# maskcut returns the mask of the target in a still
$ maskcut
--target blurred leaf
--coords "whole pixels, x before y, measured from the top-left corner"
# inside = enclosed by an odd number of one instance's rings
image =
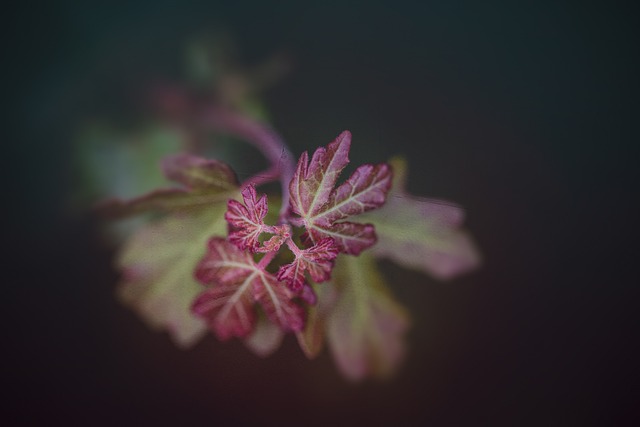
[[[152,126],[134,133],[119,132],[104,126],[95,125],[85,129],[76,140],[77,186],[76,193],[80,203],[85,205],[107,195],[125,198],[133,197],[163,185],[166,181],[159,169],[160,162],[167,155],[181,150],[185,143],[183,134],[170,128],[161,126]]]
[[[409,325],[409,318],[405,309],[393,299],[371,255],[366,252],[357,257],[339,257],[334,273],[334,281],[338,294],[337,302],[327,318],[327,336],[332,353],[339,368],[346,377],[352,380],[359,380],[367,376],[383,378],[391,375],[401,362],[405,349],[403,336]]]
[[[266,357],[276,351],[280,346],[284,337],[284,332],[275,324],[269,321],[261,313],[258,317],[254,331],[244,340],[245,345],[256,354],[261,357]]]
[[[143,227],[126,242],[117,259],[117,265],[122,271],[124,277],[118,289],[118,295],[123,303],[135,310],[152,328],[159,330],[167,330],[175,343],[181,347],[190,347],[203,336],[207,329],[204,321],[191,313],[191,304],[204,287],[194,279],[194,270],[206,251],[206,243],[211,236],[225,236],[227,227],[224,215],[226,204],[221,203],[204,208],[172,214]]]
[[[144,195],[132,199],[126,200],[115,198],[105,200],[97,206],[98,211],[107,216],[118,217],[132,215],[155,210],[177,210],[204,206],[217,203],[225,203],[231,197],[235,196],[238,183],[234,172],[225,163],[214,160],[182,153],[168,156],[162,162],[162,168],[166,177],[180,184],[182,188],[167,188],[154,190]]]
[[[424,199],[412,196],[405,191],[406,163],[403,159],[395,158],[390,161],[394,174],[394,181],[386,203],[382,208],[361,216],[362,220],[370,222],[374,225],[378,241],[370,251],[377,257],[387,258],[402,266],[421,270],[440,279],[447,279],[477,267],[480,261],[479,253],[469,236],[459,228],[464,218],[464,210],[446,202]]]

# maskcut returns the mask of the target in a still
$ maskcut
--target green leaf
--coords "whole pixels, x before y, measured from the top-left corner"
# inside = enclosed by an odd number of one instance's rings
[[[381,378],[388,377],[395,371],[402,359],[405,351],[404,334],[409,325],[409,317],[406,310],[394,300],[375,264],[375,260],[366,252],[357,257],[339,257],[334,272],[333,282],[338,293],[337,301],[327,318],[326,328],[330,349],[339,368],[346,377],[355,381],[370,376]]]
[[[226,204],[220,203],[209,207],[189,210],[169,215],[139,229],[124,245],[117,259],[117,265],[124,275],[118,289],[118,295],[122,302],[137,312],[150,327],[159,330],[166,330],[177,345],[185,348],[193,345],[204,335],[207,329],[203,320],[196,317],[191,311],[191,303],[204,288],[195,279],[193,274],[196,266],[206,252],[206,243],[211,236],[226,234],[226,222],[224,218]]]
[[[337,298],[336,287],[330,282],[312,286],[317,296],[317,304],[308,307],[306,323],[304,330],[296,334],[299,345],[305,354],[309,359],[315,358],[321,351],[324,346],[327,317],[331,312]]]
[[[224,203],[236,194],[238,184],[235,174],[228,165],[213,159],[206,159],[184,153],[166,156],[162,162],[163,171],[166,177],[182,186],[178,188],[167,188],[157,189],[136,198],[125,200],[114,198],[103,201],[97,208],[103,215],[115,218],[138,214],[149,211],[176,211],[218,203]]]

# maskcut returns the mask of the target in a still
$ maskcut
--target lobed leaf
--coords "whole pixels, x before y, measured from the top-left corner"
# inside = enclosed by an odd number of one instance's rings
[[[309,164],[307,151],[303,153],[299,160],[296,171],[290,184],[290,205],[293,212],[304,218],[315,214],[326,204],[329,199],[340,173],[349,162],[348,157],[351,141],[351,132],[343,131],[336,139],[326,147],[317,148]]]
[[[348,222],[336,222],[377,208],[384,204],[387,192],[391,185],[391,169],[386,165],[364,165],[359,167],[344,184],[334,189],[338,176],[348,162],[348,154],[352,134],[345,130],[338,138],[326,147],[316,150],[309,164],[308,155],[304,152],[299,160],[296,171],[289,187],[291,211],[300,216],[307,231],[306,236],[314,243],[326,237],[333,238],[341,252],[356,255],[377,242],[373,226]]]
[[[260,245],[258,238],[265,228],[264,219],[268,210],[266,195],[263,195],[258,201],[255,188],[252,186],[247,186],[241,193],[244,201],[244,205],[237,201],[232,199],[227,202],[228,209],[225,214],[225,218],[229,224],[230,230],[228,238],[230,242],[234,244],[240,249],[248,249],[253,252],[257,251]]]
[[[193,276],[194,269],[206,251],[206,242],[210,235],[221,235],[225,233],[224,204],[217,204],[209,208],[175,213],[140,228],[123,246],[117,258],[117,268],[123,272],[123,278],[117,289],[118,296],[124,304],[135,310],[145,322],[155,329],[168,331],[173,341],[181,347],[190,347],[206,333],[206,324],[193,314],[190,309],[192,302],[201,291],[201,286]]]
[[[380,273],[377,269],[373,258],[367,254],[363,254],[358,257],[341,257],[336,266],[333,282],[338,292],[336,304],[326,316],[326,331],[329,345],[338,367],[346,377],[352,380],[359,380],[367,376],[386,377],[392,374],[399,365],[405,352],[404,334],[410,324],[406,310],[393,299]]]
[[[291,235],[291,231],[289,226],[285,224],[278,226],[268,226],[264,224],[264,219],[268,212],[268,207],[266,195],[264,195],[258,199],[254,186],[250,185],[245,188],[242,193],[244,205],[237,201],[232,199],[228,201],[228,209],[225,215],[230,230],[228,238],[230,242],[234,244],[240,249],[247,249],[254,253],[257,252],[273,252],[278,251],[280,247]],[[275,234],[261,246],[259,238],[263,232]]]
[[[296,331],[302,329],[304,321],[302,308],[292,301],[294,295],[289,292],[284,283],[278,282],[276,278],[256,265],[250,253],[241,250],[231,243],[221,238],[212,238],[208,245],[208,251],[196,269],[196,278],[209,287],[198,299],[193,307],[195,313],[207,319],[207,323],[220,339],[226,339],[232,336],[244,337],[254,330],[255,322],[254,302],[259,302],[270,320],[286,331]]]
[[[391,185],[391,174],[388,164],[370,165],[359,166],[347,181],[337,188],[332,194],[329,203],[315,216],[317,222],[330,224],[331,223],[378,208],[384,204],[386,198],[386,194]]]
[[[324,238],[316,244],[309,248],[301,250],[296,247],[291,247],[294,251],[295,257],[294,261],[281,267],[278,272],[277,277],[278,279],[287,283],[292,291],[297,293],[301,291],[306,284],[305,271],[308,271],[313,281],[318,282],[323,282],[329,279],[338,250],[337,246],[332,238]]]
[[[460,208],[444,202],[418,198],[408,194],[404,188],[406,173],[406,162],[400,159],[393,159],[391,163],[394,171],[395,183],[389,194],[387,203],[380,209],[365,215],[364,219],[374,224],[379,242],[371,251],[375,256],[387,258],[403,266],[424,271],[440,279],[447,279],[476,267],[481,262],[478,251],[467,233],[460,229],[465,212]]]
[[[168,211],[182,210],[205,206],[225,201],[237,191],[237,179],[233,171],[224,163],[210,159],[206,159],[184,153],[169,156],[162,160],[162,168],[166,177],[181,185],[179,188],[168,188],[158,189],[141,196],[127,200],[116,198],[109,199],[101,202],[96,209],[104,215],[112,217],[122,217],[155,210]]]
[[[284,283],[280,282],[272,275],[268,273],[263,273],[256,276],[253,285],[254,299],[260,303],[269,319],[276,324],[283,330],[296,332],[302,330],[304,326],[304,310],[298,305],[291,300],[296,296],[286,286]]]
[[[250,272],[245,275],[237,275],[238,282],[220,283],[216,286],[210,287],[199,295],[192,304],[192,311],[198,316],[206,320],[209,327],[220,340],[226,340],[234,336],[239,337],[245,337],[252,331],[255,323],[255,316],[251,288],[252,277]]]

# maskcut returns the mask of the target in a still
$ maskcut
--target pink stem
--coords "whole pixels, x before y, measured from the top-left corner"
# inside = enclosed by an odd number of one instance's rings
[[[218,107],[210,107],[202,116],[203,123],[214,128],[215,130],[230,133],[243,139],[260,150],[272,166],[267,171],[267,177],[252,177],[247,181],[251,183],[265,183],[272,173],[274,178],[279,176],[282,189],[282,204],[279,215],[279,223],[285,222],[288,216],[289,206],[289,183],[294,174],[295,168],[292,155],[279,135],[268,126],[255,121],[243,115]]]
[[[261,270],[264,270],[270,262],[271,262],[278,252],[274,251],[275,252],[267,252],[260,260],[257,265]]]

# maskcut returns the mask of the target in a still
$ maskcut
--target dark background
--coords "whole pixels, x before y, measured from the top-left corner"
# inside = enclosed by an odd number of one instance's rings
[[[635,324],[637,239],[638,81],[636,10],[627,2],[372,2],[344,5],[268,5],[256,2],[228,4],[154,1],[89,3],[59,1],[30,4],[8,10],[3,64],[7,137],[2,158],[9,185],[4,197],[6,262],[2,385],[9,424],[45,425],[62,420],[79,425],[227,425],[232,424],[397,425],[629,425],[637,416],[638,386]],[[387,263],[383,266],[398,299],[409,307],[413,318],[408,359],[394,380],[353,385],[342,379],[326,351],[316,361],[308,362],[290,338],[274,356],[261,360],[235,342],[221,344],[211,337],[186,353],[175,348],[165,335],[149,332],[135,315],[117,304],[112,291],[118,276],[111,266],[113,251],[100,242],[92,218],[67,214],[73,135],[86,115],[108,112],[121,120],[135,90],[156,76],[176,77],[186,39],[204,28],[230,29],[250,64],[277,50],[286,50],[295,63],[293,72],[265,95],[274,125],[297,153],[327,143],[345,128],[354,132],[353,162],[380,161],[396,153],[406,154],[410,164],[410,190],[416,194],[453,200],[467,207],[467,225],[483,253],[483,267],[446,285]]]

